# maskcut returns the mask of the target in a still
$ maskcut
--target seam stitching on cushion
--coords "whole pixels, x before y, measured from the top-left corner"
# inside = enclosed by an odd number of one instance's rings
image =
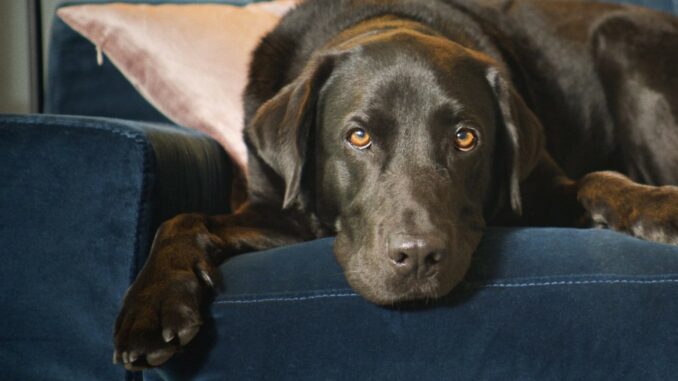
[[[352,297],[356,297],[359,295],[353,292],[346,293],[338,293],[322,294],[305,296],[289,297],[270,298],[254,299],[248,299],[226,300],[215,301],[213,304],[251,304],[255,303],[276,302],[298,301],[302,301],[319,299],[332,298]]]
[[[567,285],[587,285],[610,284],[633,284],[638,285],[669,284],[678,283],[678,279],[635,280],[633,279],[618,279],[614,280],[599,280],[577,281],[527,282],[529,283],[465,283],[462,285],[472,288],[514,288],[543,287]],[[360,296],[356,293],[350,291],[345,293],[331,293],[303,296],[277,297],[273,297],[257,299],[248,299],[218,300],[211,304],[249,304],[273,302],[305,301],[310,300],[349,297],[355,297]]]
[[[603,284],[631,284],[644,285],[668,283],[678,283],[678,279],[660,279],[648,280],[626,279],[615,279],[611,280],[593,280],[571,281],[532,282],[520,283],[467,283],[468,286],[475,288],[508,288],[531,287],[540,287],[566,285],[580,285]]]
[[[347,294],[352,293],[358,295],[350,288],[323,288],[323,289],[304,291],[293,291],[250,293],[241,293],[230,295],[225,295],[224,297],[215,299],[211,304],[215,304],[223,301],[228,302],[235,300],[263,300],[283,298],[290,298],[314,296],[341,294]]]
[[[11,123],[25,125],[38,125],[57,126],[66,128],[91,129],[107,131],[130,139],[141,145],[145,145],[145,141],[139,137],[140,133],[132,133],[116,128],[101,124],[104,123],[125,125],[124,121],[111,120],[109,121],[88,121],[71,116],[53,116],[57,118],[68,118],[75,123],[69,123],[65,121],[45,120],[41,120],[41,118],[30,118],[18,116],[3,116],[2,120],[0,120],[0,124],[4,124],[6,125]]]
[[[150,166],[149,144],[141,137],[141,133],[133,133],[117,128],[102,124],[104,123],[126,125],[125,121],[109,120],[110,121],[85,120],[72,116],[61,116],[76,123],[70,123],[60,120],[45,120],[40,117],[5,116],[2,120],[0,124],[9,124],[55,126],[67,128],[77,128],[83,130],[91,129],[110,132],[116,135],[129,139],[138,145],[142,149],[143,161],[142,168],[143,174],[140,189],[140,196],[137,202],[135,213],[135,219],[137,223],[135,227],[135,233],[134,252],[129,271],[129,284],[133,283],[136,273],[141,265],[139,260],[141,243],[141,211],[149,188],[148,177]],[[59,118],[60,116],[53,116]]]

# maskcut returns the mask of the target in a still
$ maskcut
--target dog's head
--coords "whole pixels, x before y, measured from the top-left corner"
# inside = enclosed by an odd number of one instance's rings
[[[520,214],[519,183],[535,165],[542,148],[541,129],[537,120],[507,81],[498,66],[485,56],[441,37],[416,31],[394,29],[351,38],[314,57],[300,76],[259,109],[248,129],[247,137],[259,156],[283,179],[285,186],[283,207],[301,207],[314,212],[320,220],[336,229],[335,254],[353,288],[369,300],[382,304],[443,296],[463,279],[484,230],[487,216],[503,202]]]

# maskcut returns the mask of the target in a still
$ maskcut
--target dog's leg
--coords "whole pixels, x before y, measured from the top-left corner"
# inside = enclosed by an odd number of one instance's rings
[[[621,174],[614,172],[594,172],[583,177],[578,184],[578,198],[589,214],[594,224],[630,234],[647,240],[678,245],[678,186],[653,186],[638,184]]]
[[[609,110],[615,125],[614,133],[618,150],[619,170],[638,182],[655,185],[678,185],[678,88],[678,19],[672,16],[651,12],[633,12],[629,11],[610,16],[598,25],[592,35],[593,56],[596,69],[605,92]]]
[[[307,228],[299,223],[303,219],[281,212],[271,212],[271,208],[264,208],[246,205],[237,213],[224,216],[209,216],[193,214],[180,215],[162,224],[157,233],[147,262],[135,281],[127,292],[115,326],[115,345],[114,362],[122,362],[127,369],[136,370],[159,365],[167,360],[179,349],[193,339],[202,324],[201,309],[209,292],[218,282],[218,267],[226,258],[240,253],[270,248],[293,243],[312,238]]]

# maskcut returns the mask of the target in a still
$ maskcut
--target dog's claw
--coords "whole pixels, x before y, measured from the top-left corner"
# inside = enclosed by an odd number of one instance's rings
[[[199,273],[204,282],[211,288],[215,287],[214,286],[214,282],[213,281],[206,271],[202,270],[200,270]]]
[[[112,362],[113,364],[117,364],[121,362],[120,354],[116,349],[113,354]]]
[[[175,337],[175,333],[169,328],[165,328],[164,330],[163,328],[162,335],[163,339],[166,343],[170,343]]]
[[[210,276],[205,264],[201,263],[198,263],[195,267],[195,269],[200,278],[201,278],[208,287],[213,288],[214,288],[214,282],[211,276]]]
[[[136,351],[131,351],[130,353],[129,351],[128,357],[129,363],[133,363],[137,361],[139,359],[140,355],[140,353]]]
[[[178,333],[179,341],[180,339],[180,343],[183,347],[185,345],[193,339],[197,334],[200,328],[200,325],[195,325],[197,326],[193,326],[181,329]]]

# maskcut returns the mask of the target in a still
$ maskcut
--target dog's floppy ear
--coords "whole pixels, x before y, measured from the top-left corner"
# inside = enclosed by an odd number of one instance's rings
[[[266,102],[258,109],[246,131],[246,138],[248,143],[254,151],[275,173],[283,179],[285,188],[283,203],[283,208],[289,208],[300,196],[301,178],[306,158],[310,132],[315,121],[316,107],[319,92],[333,70],[336,58],[335,54],[326,54],[313,58],[299,76],[292,82],[284,87],[272,98]]]
[[[522,212],[522,207],[519,183],[528,176],[537,164],[544,148],[544,140],[543,129],[537,117],[527,106],[522,98],[496,68],[490,68],[487,73],[487,78],[496,96],[501,120],[498,135],[500,147],[506,150],[505,154],[508,158],[509,175],[508,179],[510,203],[513,210],[519,216]]]

